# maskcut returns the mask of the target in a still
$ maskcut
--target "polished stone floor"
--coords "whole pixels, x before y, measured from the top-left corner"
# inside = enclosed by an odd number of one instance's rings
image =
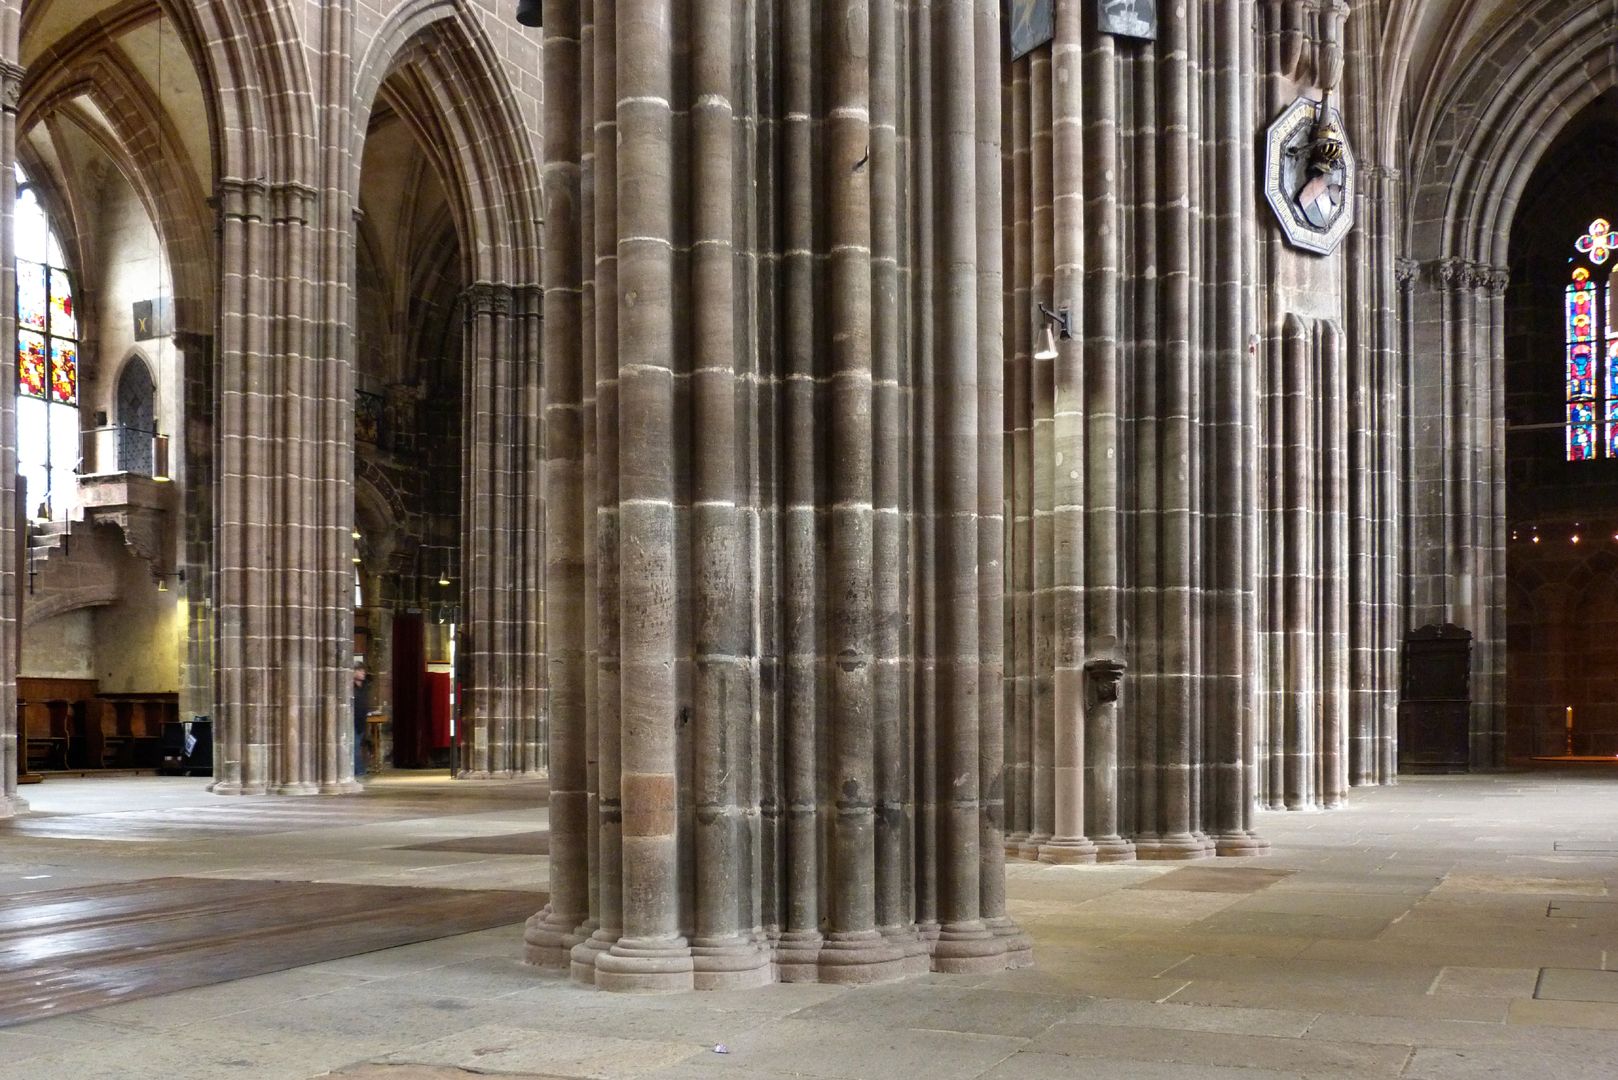
[[[1037,967],[983,978],[930,977],[902,985],[851,990],[799,984],[738,993],[629,998],[582,989],[520,964],[518,925],[394,948],[0,1029],[0,1078],[217,1077],[427,1080],[476,1074],[676,1080],[1065,1078],[1214,1077],[1613,1078],[1618,1064],[1618,771],[1413,778],[1394,788],[1356,791],[1347,810],[1259,818],[1275,849],[1267,859],[1109,867],[1011,866],[1012,911],[1035,936]],[[196,781],[147,778],[47,782],[26,792],[41,816],[0,830],[0,895],[179,876],[488,889],[544,889],[544,857],[528,853],[545,819],[538,784],[457,785],[432,777],[383,776],[356,799],[216,800]]]

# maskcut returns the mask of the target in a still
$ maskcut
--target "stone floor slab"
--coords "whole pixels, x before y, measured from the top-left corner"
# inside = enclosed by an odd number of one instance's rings
[[[1541,970],[1537,985],[1531,994],[1535,998],[1551,1001],[1572,1001],[1618,1003],[1618,971],[1547,967]]]
[[[1130,1028],[1080,1023],[1058,1024],[1029,1045],[1030,1051],[1065,1054],[1076,1058],[1099,1057],[1147,1061],[1176,1062],[1186,1065],[1259,1068],[1297,1075],[1398,1076],[1409,1057],[1409,1048],[1384,1044],[1328,1041],[1236,1034],[1223,1032]]]
[[[1433,993],[1502,998],[1532,997],[1540,973],[1534,969],[1456,966],[1445,966],[1433,987]]]

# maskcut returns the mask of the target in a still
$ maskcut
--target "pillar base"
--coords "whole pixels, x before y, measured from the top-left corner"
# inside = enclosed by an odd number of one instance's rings
[[[578,932],[579,918],[554,914],[548,906],[528,919],[524,931],[524,962],[536,966],[564,969],[569,967],[571,949],[583,939]]]
[[[1060,865],[1093,863],[1097,861],[1098,852],[1097,846],[1088,839],[1081,837],[1055,837],[1039,846],[1038,861],[1047,864]]]
[[[1018,857],[1028,861],[1038,861],[1040,848],[1052,839],[1051,833],[1029,833],[1022,841]]]
[[[693,967],[693,985],[696,990],[721,990],[748,989],[769,984],[775,980],[769,952],[750,937],[733,935],[719,938],[693,938],[690,949]]]
[[[994,934],[981,919],[967,922],[944,924],[933,952],[933,970],[949,974],[982,974],[1003,971],[1006,967],[1006,951],[1008,939]]]
[[[590,936],[569,949],[568,965],[571,980],[588,985],[595,985],[596,959],[610,948],[620,935],[616,930],[610,931],[601,929],[595,920],[588,920],[580,930],[591,930]]]
[[[262,784],[245,784],[239,781],[216,781],[206,789],[210,793],[225,796],[239,796],[260,795],[270,793],[267,787]]]
[[[1140,839],[1136,841],[1136,858],[1143,861],[1186,861],[1204,858],[1208,855],[1204,843],[1190,832]]]
[[[310,782],[282,783],[271,789],[271,793],[283,796],[300,796],[313,795],[322,793],[320,785]]]
[[[347,780],[324,783],[320,785],[318,793],[324,795],[344,795],[360,793],[365,790],[363,785],[356,779],[351,778]]]
[[[902,954],[904,972],[906,976],[927,974],[931,969],[930,945],[922,939],[912,924],[882,928],[880,932],[888,943]]]
[[[1217,855],[1223,857],[1267,856],[1271,850],[1269,841],[1249,831],[1239,831],[1219,834],[1214,837]]]
[[[777,979],[782,982],[818,982],[818,961],[823,942],[822,935],[816,931],[789,931],[780,935],[775,943],[774,959]]]
[[[1028,968],[1034,966],[1033,946],[1031,938],[1010,918],[1004,915],[985,919],[985,925],[999,938],[1005,942],[1005,968],[1010,969]]]
[[[876,930],[857,932],[834,933],[826,937],[819,954],[819,982],[841,985],[865,985],[902,979],[905,974],[905,956]]]
[[[1027,833],[1010,833],[1003,837],[1004,852],[1007,858],[1021,858],[1022,849],[1027,837]]]
[[[0,819],[16,816],[27,813],[29,809],[29,803],[19,795],[0,795]]]
[[[1096,861],[1100,863],[1110,863],[1131,862],[1136,860],[1136,848],[1133,842],[1114,834],[1109,836],[1096,837],[1092,840],[1096,850]]]
[[[693,990],[693,959],[689,945],[683,937],[648,939],[625,938],[620,939],[597,957],[595,983],[599,989],[617,992],[664,993]]]

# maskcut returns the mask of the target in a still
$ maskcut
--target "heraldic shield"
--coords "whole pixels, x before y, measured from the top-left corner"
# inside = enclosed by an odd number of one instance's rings
[[[1339,111],[1328,103],[1302,97],[1293,102],[1268,129],[1265,159],[1265,191],[1288,242],[1296,248],[1323,255],[1333,253],[1352,226],[1354,189],[1357,181],[1357,167]]]

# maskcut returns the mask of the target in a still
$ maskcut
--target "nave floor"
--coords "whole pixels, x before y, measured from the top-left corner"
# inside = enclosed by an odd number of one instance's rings
[[[1612,1078],[1618,1064],[1618,774],[1560,773],[1408,778],[1397,787],[1356,791],[1344,811],[1259,817],[1274,852],[1266,859],[1102,867],[1010,866],[1011,911],[1035,937],[1036,968],[979,978],[937,977],[860,990],[798,984],[745,992],[642,998],[598,993],[520,964],[520,924],[431,940],[0,1028],[0,1077],[312,1077],[333,1073],[351,1080],[436,1080],[474,1073],[619,1080],[865,1080],[1044,1080],[1050,1078],[1509,1077]],[[237,882],[282,880],[429,890],[544,890],[542,785],[453,783],[434,777],[384,775],[357,799],[214,800],[194,780],[53,781],[25,792],[42,815],[0,827],[0,903],[63,889],[87,890],[175,877]]]

